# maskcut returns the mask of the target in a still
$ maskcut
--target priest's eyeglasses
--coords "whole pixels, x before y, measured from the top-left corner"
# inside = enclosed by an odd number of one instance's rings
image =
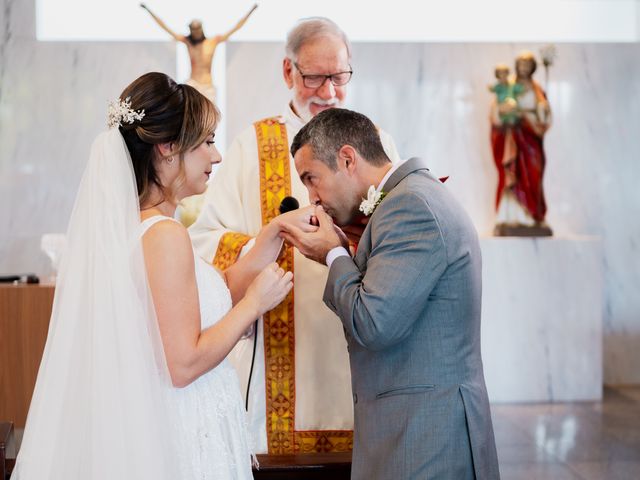
[[[327,75],[323,74],[307,74],[303,73],[297,63],[293,62],[294,65],[303,79],[304,86],[308,88],[319,88],[324,85],[328,78],[334,86],[342,86],[347,84],[350,80],[353,72],[349,66],[350,70]]]

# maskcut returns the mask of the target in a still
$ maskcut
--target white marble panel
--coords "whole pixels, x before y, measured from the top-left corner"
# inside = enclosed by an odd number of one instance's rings
[[[602,238],[605,283],[604,346],[605,379],[609,384],[640,383],[640,221],[640,195],[636,186],[640,173],[640,43],[626,44],[558,44],[558,63],[551,69],[548,93],[555,121],[544,142],[548,161],[544,182],[548,207],[547,220],[557,235],[594,235]],[[493,82],[493,66],[500,62],[511,63],[519,51],[526,48],[538,52],[539,44],[415,44],[356,43],[353,47],[353,79],[349,86],[348,106],[369,115],[375,122],[395,137],[401,155],[425,155],[437,175],[451,175],[447,184],[468,211],[481,234],[490,235],[494,222],[493,204],[497,177],[492,160],[489,139],[488,107],[491,97],[486,86]],[[258,118],[279,112],[289,97],[281,73],[283,44],[232,43],[228,49],[228,132],[229,138]],[[538,80],[544,82],[544,73],[539,66]]]
[[[485,376],[490,399],[496,402],[535,402],[601,400],[603,374],[602,355],[603,265],[600,239],[584,238],[483,238],[481,242],[483,261],[482,347]]]
[[[0,0],[0,7],[6,16],[1,20],[0,76],[0,273],[32,271],[44,275],[49,274],[49,261],[40,250],[40,238],[43,233],[65,231],[79,182],[93,138],[106,127],[106,114],[108,101],[117,97],[125,86],[141,74],[153,70],[175,75],[175,46],[170,43],[148,43],[40,42],[35,40],[33,26],[26,21],[33,13],[30,1]]]

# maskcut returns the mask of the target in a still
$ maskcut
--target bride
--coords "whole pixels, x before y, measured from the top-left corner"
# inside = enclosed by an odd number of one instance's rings
[[[49,331],[24,434],[12,480],[68,479],[252,479],[250,451],[237,376],[225,357],[254,320],[280,303],[292,287],[292,274],[279,268],[275,261],[282,247],[281,228],[286,222],[310,232],[312,208],[297,210],[278,217],[262,229],[251,252],[221,273],[195,255],[185,228],[173,219],[178,200],[204,191],[213,165],[222,160],[213,142],[219,113],[214,105],[190,86],[178,84],[162,73],[146,73],[128,86],[109,110],[109,130],[99,135],[94,142],[69,224],[67,249],[60,270]]]

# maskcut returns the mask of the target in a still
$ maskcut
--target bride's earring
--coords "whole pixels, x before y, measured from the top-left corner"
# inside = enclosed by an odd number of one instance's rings
[[[172,156],[171,156],[166,160],[169,165],[172,165],[174,161],[174,157]]]

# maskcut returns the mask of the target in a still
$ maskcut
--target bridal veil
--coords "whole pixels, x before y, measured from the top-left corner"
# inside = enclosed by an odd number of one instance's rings
[[[61,262],[48,336],[29,412],[23,440],[12,479],[29,480],[176,479],[170,408],[166,399],[171,386],[146,276],[140,233],[140,216],[136,184],[128,150],[118,128],[113,128],[97,136],[92,147],[89,162],[82,178],[68,228],[66,251]]]

